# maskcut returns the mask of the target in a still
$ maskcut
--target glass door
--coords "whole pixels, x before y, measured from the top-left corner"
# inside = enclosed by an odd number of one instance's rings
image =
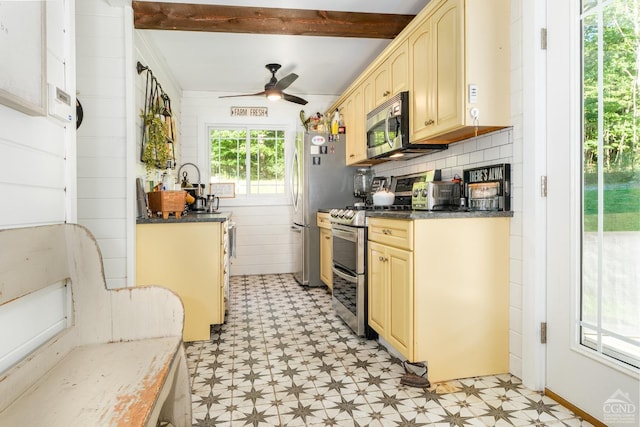
[[[640,339],[640,154],[638,77],[640,62],[640,36],[639,0],[575,0],[568,2],[547,1],[548,34],[547,71],[547,169],[549,189],[547,203],[547,356],[546,389],[608,425],[638,425]]]

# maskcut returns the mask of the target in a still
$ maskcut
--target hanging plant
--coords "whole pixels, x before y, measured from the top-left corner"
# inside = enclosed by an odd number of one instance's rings
[[[161,168],[166,168],[171,158],[171,150],[168,143],[168,136],[166,130],[165,119],[155,107],[146,113],[141,113],[146,131],[146,138],[143,138],[142,162],[145,164],[146,175],[150,175],[153,170]]]

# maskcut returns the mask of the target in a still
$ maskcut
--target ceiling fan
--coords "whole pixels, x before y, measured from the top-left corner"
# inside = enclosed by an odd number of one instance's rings
[[[271,100],[276,100],[281,99],[303,105],[307,104],[306,100],[296,96],[285,93],[282,91],[290,86],[298,77],[296,73],[291,73],[279,80],[275,77],[275,73],[281,68],[280,64],[271,63],[264,66],[273,74],[269,81],[264,87],[264,91],[252,94],[220,96],[219,98],[223,98],[247,96],[253,96],[266,95],[267,98]]]

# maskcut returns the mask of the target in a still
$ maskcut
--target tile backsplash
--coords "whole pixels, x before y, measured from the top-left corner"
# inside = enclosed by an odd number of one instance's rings
[[[373,167],[376,176],[397,176],[421,172],[434,169],[440,169],[442,173],[442,180],[450,180],[456,175],[462,177],[464,169],[500,163],[512,163],[513,153],[513,128],[509,128],[499,131],[451,144],[447,150],[419,157],[406,161],[390,161]]]

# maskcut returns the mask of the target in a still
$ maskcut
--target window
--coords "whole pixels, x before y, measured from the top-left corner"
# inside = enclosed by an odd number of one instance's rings
[[[640,135],[637,130],[640,119],[639,101],[640,49],[640,18],[638,14],[639,0],[582,0],[582,150],[583,156],[582,265],[580,338],[582,344],[596,351],[640,368]]]
[[[280,195],[285,194],[285,130],[242,128],[218,128],[210,127],[209,131],[211,170],[211,178],[217,182],[235,182],[237,195]]]

